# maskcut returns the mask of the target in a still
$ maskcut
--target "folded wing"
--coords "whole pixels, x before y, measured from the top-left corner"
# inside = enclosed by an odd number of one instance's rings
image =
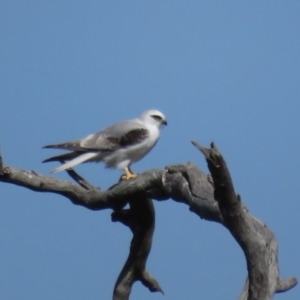
[[[61,162],[70,160],[69,162],[62,165],[52,171],[53,172],[61,171],[82,163],[94,160],[101,161],[104,157],[117,150],[122,148],[126,149],[128,147],[141,143],[149,136],[150,132],[144,125],[137,122],[131,121],[127,122],[118,123],[103,130],[95,134],[90,135],[85,138],[64,143],[48,145],[42,148],[48,148],[69,150],[73,152],[52,157],[45,160],[42,162],[61,161]]]

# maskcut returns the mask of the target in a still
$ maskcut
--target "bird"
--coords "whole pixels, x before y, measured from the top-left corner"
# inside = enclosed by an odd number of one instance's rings
[[[62,149],[72,151],[68,153],[48,158],[43,163],[47,162],[58,161],[63,164],[51,171],[51,173],[57,172],[69,169],[79,164],[89,162],[103,162],[107,168],[111,168],[124,170],[125,174],[120,178],[128,180],[139,176],[131,171],[130,165],[142,159],[156,144],[160,136],[161,128],[167,125],[167,120],[163,113],[157,110],[152,109],[144,112],[138,117],[134,119],[116,123],[94,134],[90,134],[84,138],[58,144],[45,145],[44,148]]]

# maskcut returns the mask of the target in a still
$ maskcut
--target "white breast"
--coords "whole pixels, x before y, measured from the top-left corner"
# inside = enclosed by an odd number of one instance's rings
[[[117,150],[105,158],[104,161],[106,163],[107,167],[111,167],[120,169],[124,169],[133,163],[140,160],[154,147],[157,142],[160,135],[159,127],[152,125],[151,126],[147,126],[150,133],[148,137],[141,143],[122,149]]]

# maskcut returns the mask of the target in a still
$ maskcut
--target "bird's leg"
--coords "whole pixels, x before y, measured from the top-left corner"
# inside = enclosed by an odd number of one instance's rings
[[[131,167],[127,167],[126,169],[125,167],[125,174],[123,174],[121,178],[123,179],[121,180],[128,180],[134,178],[135,178],[139,175],[133,173],[131,169],[129,168]]]

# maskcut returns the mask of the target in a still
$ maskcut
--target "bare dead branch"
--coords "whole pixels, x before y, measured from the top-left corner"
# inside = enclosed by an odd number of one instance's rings
[[[127,300],[129,297],[133,283],[138,280],[152,292],[159,292],[164,293],[156,279],[147,272],[146,267],[147,258],[151,249],[153,235],[155,224],[155,210],[151,199],[134,198],[129,201],[130,209],[124,209],[121,211],[112,213],[112,221],[118,221],[130,228],[133,234],[133,238],[131,244],[129,256],[117,280],[114,288],[113,297],[114,300]]]
[[[87,190],[93,190],[96,188],[93,185],[92,185],[86,180],[81,176],[73,169],[67,169],[66,171],[70,177],[82,187],[86,189]],[[96,189],[100,190],[100,188],[98,188]]]
[[[291,277],[289,278],[284,280],[280,279],[277,284],[277,286],[276,293],[280,293],[285,292],[291,289],[297,285],[298,283],[297,278],[295,277]]]
[[[120,182],[104,192],[91,186],[75,172],[71,172],[71,176],[79,185],[47,176],[40,175],[33,171],[25,171],[3,165],[0,155],[0,181],[17,185],[39,192],[49,192],[59,194],[69,199],[73,204],[80,205],[92,210],[114,209],[113,217],[115,221],[119,221],[130,227],[134,234],[131,249],[137,249],[142,246],[142,235],[136,231],[134,224],[138,224],[131,212],[141,209],[134,205],[141,202],[145,205],[149,205],[150,198],[162,201],[170,198],[178,202],[184,203],[201,218],[220,223],[228,228],[245,253],[248,270],[248,277],[243,291],[239,299],[247,300],[272,299],[274,293],[287,291],[297,284],[297,279],[293,277],[282,281],[279,276],[277,243],[273,232],[262,222],[251,215],[241,201],[241,197],[235,193],[230,174],[225,161],[213,143],[210,149],[204,148],[195,142],[191,142],[204,154],[212,176],[202,173],[194,164],[168,166],[165,170],[150,170],[131,180]],[[143,235],[148,237],[143,242],[148,243],[149,249],[144,251],[142,257],[134,258],[134,251],[131,251],[127,261],[117,281],[115,290],[117,297],[119,293],[125,297],[116,299],[128,299],[126,296],[134,281],[139,280],[152,291],[162,291],[158,283],[145,269],[146,262],[151,246],[153,232],[149,225],[145,226]],[[128,202],[131,210],[122,210]],[[129,277],[131,284],[123,284]],[[136,263],[138,267],[138,274],[133,267]],[[133,201],[137,198],[141,201]]]
[[[50,176],[45,176],[32,171],[21,170],[3,165],[3,173],[0,177],[0,182],[4,182],[24,187],[37,192],[47,192],[59,194],[69,199],[73,204],[80,205],[92,210],[113,209],[121,209],[128,201],[132,196],[137,196],[146,197],[162,201],[171,198],[177,201],[183,202],[190,206],[190,209],[196,213],[202,218],[213,221],[220,222],[220,213],[216,202],[213,197],[213,190],[211,185],[207,180],[207,175],[200,171],[196,166],[189,164],[169,167],[165,170],[160,170],[156,169],[145,172],[136,178],[128,181],[123,181],[114,185],[106,191],[101,191],[96,188],[86,190],[86,189],[71,182],[60,180]],[[179,199],[178,195],[178,191],[181,184],[183,193]]]
[[[250,215],[246,207],[242,204],[240,196],[235,193],[231,177],[225,161],[213,142],[210,149],[205,148],[193,141],[192,143],[203,153],[205,157],[214,182],[215,190],[215,198],[218,202],[220,211],[223,218],[223,225],[228,228],[233,236],[239,244],[244,252],[247,261],[248,277],[245,287],[240,299],[255,300],[265,300],[272,299],[274,294],[280,290],[284,290],[284,286],[292,287],[291,282],[281,281],[279,276],[277,243],[274,234],[264,223]],[[294,285],[297,283],[292,281]]]
[[[69,199],[73,204],[80,205],[93,210],[99,210],[113,207],[112,206],[107,197],[102,197],[102,193],[95,188],[91,190],[87,190],[73,183],[66,181],[55,179],[54,177],[46,176],[39,174],[34,171],[27,171],[14,168],[3,165],[3,173],[0,177],[0,181],[24,187],[32,190],[38,192],[49,192],[59,194]]]

